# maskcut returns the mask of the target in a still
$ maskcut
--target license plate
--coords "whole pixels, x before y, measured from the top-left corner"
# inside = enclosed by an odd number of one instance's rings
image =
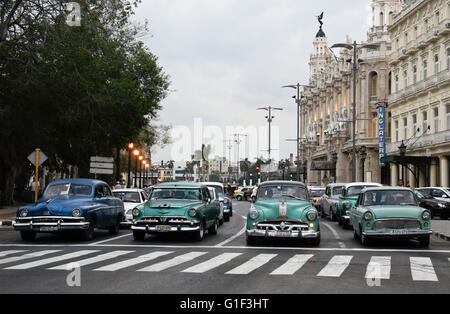
[[[156,231],[159,232],[170,232],[171,230],[171,226],[167,225],[160,225],[156,226]]]
[[[404,235],[408,234],[408,230],[404,229],[401,229],[397,230],[391,230],[391,234],[396,235]]]
[[[277,237],[291,237],[291,232],[287,231],[288,232],[284,231],[278,231],[276,234]]]
[[[56,227],[41,227],[40,230],[42,232],[47,232],[58,231],[58,228]]]

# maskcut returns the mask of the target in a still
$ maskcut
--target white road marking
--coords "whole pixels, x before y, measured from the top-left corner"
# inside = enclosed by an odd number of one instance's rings
[[[305,265],[307,261],[313,257],[315,255],[296,255],[290,259],[284,264],[271,273],[271,275],[292,275],[296,273],[299,269]]]
[[[1,259],[0,260],[0,264],[3,264],[10,263],[27,259],[29,259],[37,257],[41,257],[41,256],[59,252],[62,250],[44,250],[46,251],[42,251],[30,253],[20,256],[12,257]]]
[[[132,233],[130,233],[123,235],[119,236],[109,239],[97,242],[90,244],[89,245],[89,246],[93,246],[104,243],[116,240],[122,238],[127,237],[132,235]]]
[[[180,256],[178,256],[167,261],[161,262],[150,266],[139,270],[137,271],[144,272],[158,272],[178,265],[192,260],[203,255],[207,254],[207,252],[191,252]]]
[[[115,271],[134,266],[135,265],[144,263],[169,254],[174,253],[172,252],[166,252],[160,251],[158,252],[154,252],[134,258],[119,262],[95,269],[93,270],[96,271],[111,271],[109,272]]]
[[[243,254],[241,253],[225,253],[220,255],[209,260],[194,266],[184,270],[181,272],[190,273],[203,273],[218,267],[224,264],[241,255]]]
[[[264,265],[270,261],[272,259],[278,255],[279,254],[260,254],[243,264],[237,267],[226,273],[227,274],[240,275],[244,275],[248,274]]]
[[[335,229],[328,224],[324,222],[320,222],[321,225],[323,225],[329,229],[333,234],[336,239],[337,241],[338,239],[338,244],[340,247],[341,248],[346,248],[346,246],[344,242],[340,241],[341,239],[341,238]]]
[[[55,257],[40,260],[33,262],[18,265],[6,268],[4,269],[11,270],[21,270],[33,268],[44,265],[61,261],[78,257],[93,253],[98,252],[98,250],[84,250]]]
[[[246,225],[244,225],[244,226],[238,233],[224,241],[216,245],[216,247],[221,247],[227,244],[232,241],[246,232]],[[248,217],[242,216],[240,216],[244,219],[246,219]]]
[[[345,270],[346,270],[350,263],[353,257],[354,256],[334,256],[329,262],[321,271],[317,276],[322,277],[340,277]]]
[[[391,265],[391,257],[373,256],[371,259],[370,263],[368,264],[365,278],[370,279],[390,279]]]
[[[426,257],[410,257],[410,264],[412,277],[414,281],[432,281],[434,282],[438,281],[431,259]]]
[[[10,250],[6,251],[0,252],[0,257],[4,257],[5,256],[14,254],[19,253],[26,252],[26,250]]]
[[[80,267],[89,265],[103,261],[111,259],[127,254],[134,252],[135,251],[122,251],[118,250],[120,251],[115,251],[99,255],[95,257],[90,258],[78,261],[75,261],[75,263],[79,264]],[[66,270],[69,264],[65,264],[57,266],[47,269],[54,270]]]

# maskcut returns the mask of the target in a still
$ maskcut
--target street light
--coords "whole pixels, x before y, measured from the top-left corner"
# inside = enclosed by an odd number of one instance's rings
[[[332,161],[334,166],[333,175],[334,179],[334,183],[336,183],[337,182],[336,177],[336,172],[337,174],[336,168],[338,157],[338,155],[335,151],[332,155]]]
[[[357,54],[357,48],[375,49],[379,48],[380,44],[358,44],[355,40],[353,44],[343,43],[334,44],[331,48],[344,48],[349,50],[353,49],[353,62],[350,60],[352,64],[353,76],[353,120],[344,122],[353,122],[353,129],[352,136],[353,134],[352,163],[352,181],[356,183],[356,120],[372,120],[370,119],[356,119],[356,90],[357,76],[358,64],[364,60],[358,59]]]
[[[128,165],[128,175],[127,188],[130,188],[131,186],[131,180],[130,182],[131,176],[131,157],[134,146],[134,143],[129,143],[128,148],[129,148]]]
[[[398,147],[400,152],[402,168],[402,182],[404,186],[405,184],[405,158],[407,146],[405,144],[403,140],[400,146]]]
[[[139,161],[140,168],[139,166],[140,169],[139,174],[139,188],[142,188],[142,165],[144,158],[141,154],[138,159],[139,159],[140,163]]]
[[[137,149],[136,148],[133,152],[133,154],[135,157],[135,173],[134,186],[136,189],[137,185],[137,173],[138,165],[137,167],[138,160],[139,154],[140,156],[140,151]]]
[[[298,83],[296,84],[298,85],[290,85],[282,86],[282,88],[292,88],[297,90],[296,102],[297,112],[297,181],[300,181],[300,129],[303,127],[299,124],[301,123],[300,118],[300,107],[301,103],[300,92],[300,87],[307,87],[311,88],[311,86],[307,85],[302,85]],[[303,160],[303,155],[302,157],[302,162]]]
[[[365,162],[367,155],[367,150],[366,146],[362,146],[360,155],[361,153],[362,170],[362,182],[365,182]]]

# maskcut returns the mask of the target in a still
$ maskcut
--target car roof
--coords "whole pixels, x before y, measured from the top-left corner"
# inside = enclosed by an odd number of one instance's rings
[[[443,189],[447,190],[450,188],[446,187],[423,187],[419,188],[415,188],[418,190],[427,189]]]
[[[224,186],[224,184],[219,182],[201,182],[202,185],[213,186],[219,186],[223,188]]]
[[[205,187],[205,185],[200,183],[186,182],[165,182],[167,183],[162,183],[155,186],[153,187],[156,188],[200,188]]]
[[[403,187],[396,187],[386,186],[383,186],[379,187],[369,187],[362,190],[362,192],[373,191],[410,191],[412,192],[413,190],[409,188]]]
[[[49,185],[52,184],[65,184],[72,183],[88,185],[95,185],[102,184],[109,185],[105,182],[100,180],[88,179],[64,179],[60,180],[57,180],[49,183]]]
[[[332,184],[328,184],[327,187],[345,186],[346,183],[330,183]]]
[[[382,187],[382,185],[378,183],[370,182],[357,182],[353,183],[349,183],[345,184],[345,188],[356,186],[367,186]]]
[[[272,185],[298,185],[303,187],[307,187],[306,186],[305,184],[301,182],[291,181],[284,181],[278,180],[280,181],[267,181],[260,184],[259,187],[262,187]]]
[[[129,188],[131,189],[116,189],[111,192],[146,192],[142,189],[135,189]]]

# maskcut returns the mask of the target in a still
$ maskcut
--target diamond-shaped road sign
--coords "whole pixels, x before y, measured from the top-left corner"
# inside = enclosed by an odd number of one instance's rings
[[[37,166],[41,166],[48,158],[43,152],[39,150],[39,156],[38,154],[39,159],[38,163],[40,164]],[[28,160],[35,166],[36,166],[36,154],[38,150],[37,148],[35,151],[28,156]]]

